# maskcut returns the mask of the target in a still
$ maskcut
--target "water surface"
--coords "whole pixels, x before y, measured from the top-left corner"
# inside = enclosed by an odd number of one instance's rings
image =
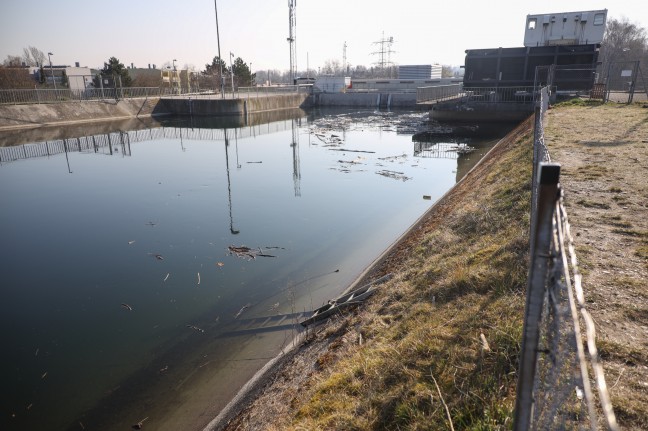
[[[195,119],[148,123],[119,132],[95,131],[93,135],[58,131],[51,141],[15,147],[0,162],[0,230],[1,288],[4,307],[0,322],[2,392],[0,396],[0,429],[126,429],[147,416],[146,426],[156,430],[199,428],[210,421],[253,373],[293,338],[301,315],[337,295],[449,188],[495,140],[449,137],[430,143],[412,143],[412,135],[424,117],[423,113],[344,112],[304,115],[246,126]],[[456,143],[466,143],[479,149],[472,154],[457,155]],[[252,255],[236,256],[229,247],[250,247]]]

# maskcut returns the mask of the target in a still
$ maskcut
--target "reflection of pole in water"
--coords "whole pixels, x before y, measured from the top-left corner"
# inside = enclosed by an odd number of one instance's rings
[[[292,119],[292,141],[291,146],[293,150],[293,176],[295,197],[301,196],[300,183],[301,178],[300,167],[299,142],[299,128],[297,123],[297,119]]]
[[[238,170],[239,168],[240,170],[241,166],[239,162],[238,147],[238,140],[237,138],[239,129],[235,129],[235,139],[236,157],[236,164]]]
[[[66,159],[68,170],[68,171],[71,175],[72,172],[70,166],[68,154],[67,139],[65,139],[63,140]]]
[[[232,203],[231,190],[231,184],[229,164],[228,150],[229,142],[228,138],[227,129],[224,129],[225,141],[226,168],[228,187],[228,202],[229,206],[230,228],[230,232],[233,234],[237,234],[241,231],[233,229]]]

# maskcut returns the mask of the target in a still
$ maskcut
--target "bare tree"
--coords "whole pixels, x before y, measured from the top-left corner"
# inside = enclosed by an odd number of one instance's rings
[[[620,20],[614,19],[608,20],[606,31],[601,47],[600,58],[604,71],[608,70],[610,63],[643,60],[642,63],[646,65],[648,50],[648,40],[645,29],[637,24],[630,22],[626,17]]]
[[[5,67],[19,67],[22,65],[22,61],[20,56],[12,55],[7,55],[6,59],[2,62]]]
[[[23,52],[22,61],[28,66],[42,66],[44,63],[46,57],[44,53],[37,48],[32,46],[27,47],[29,48],[23,48]]]

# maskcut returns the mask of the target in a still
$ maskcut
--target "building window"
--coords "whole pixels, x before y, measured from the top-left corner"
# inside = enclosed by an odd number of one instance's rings
[[[598,13],[594,15],[593,25],[597,26],[599,25],[603,25],[605,20],[605,14],[603,13]]]
[[[528,30],[534,30],[536,27],[537,19],[535,18],[530,18],[528,22]]]

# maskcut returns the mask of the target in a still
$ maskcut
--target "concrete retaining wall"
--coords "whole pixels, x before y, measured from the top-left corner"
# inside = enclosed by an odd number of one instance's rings
[[[308,94],[289,94],[287,95],[275,95],[264,97],[254,97],[237,99],[199,98],[162,98],[160,102],[166,112],[176,115],[213,116],[237,116],[261,112],[298,108],[304,104],[307,98]]]
[[[449,102],[445,103],[441,102],[432,106],[430,113],[430,118],[437,121],[496,122],[518,122],[527,118],[534,110],[534,104],[508,103],[477,103],[473,102],[465,103]]]

